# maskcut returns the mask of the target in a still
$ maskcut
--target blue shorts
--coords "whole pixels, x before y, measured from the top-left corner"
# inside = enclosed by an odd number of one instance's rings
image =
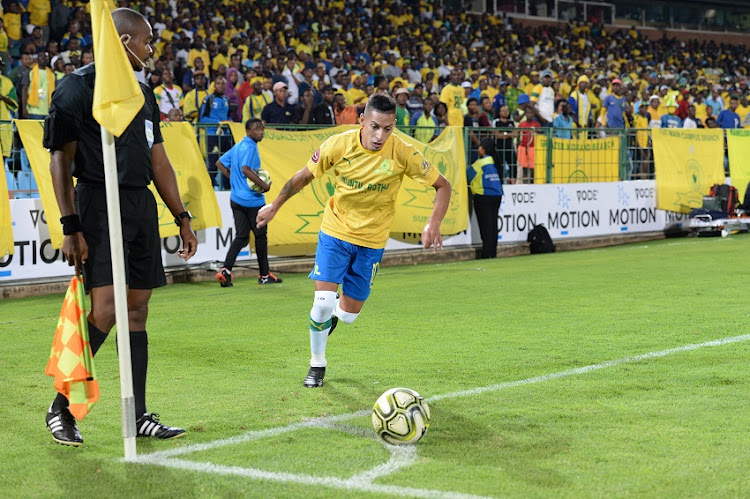
[[[342,285],[342,293],[349,297],[359,301],[365,301],[368,297],[385,249],[374,249],[352,244],[320,232],[319,233],[315,265],[308,277],[316,281],[330,282]]]

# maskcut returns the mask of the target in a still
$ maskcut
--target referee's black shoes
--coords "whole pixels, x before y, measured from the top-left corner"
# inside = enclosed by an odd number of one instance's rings
[[[151,437],[159,439],[169,439],[178,438],[186,435],[185,429],[167,426],[160,423],[158,414],[152,413],[144,413],[136,422],[136,427],[137,437]]]
[[[46,416],[46,424],[52,435],[53,440],[60,444],[78,447],[84,442],[79,431],[74,417],[66,407],[58,411],[49,411]]]

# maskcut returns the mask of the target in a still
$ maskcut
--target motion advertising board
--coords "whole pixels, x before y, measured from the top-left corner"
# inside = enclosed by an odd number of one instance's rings
[[[687,223],[687,216],[665,212],[655,209],[655,185],[653,181],[582,184],[505,185],[505,193],[499,215],[499,243],[525,241],[528,232],[534,224],[545,224],[554,239],[570,237],[585,237],[662,230],[672,225]],[[10,201],[15,245],[15,253],[0,260],[0,282],[67,276],[73,275],[71,269],[64,260],[62,252],[51,245],[44,211],[40,199],[20,199]],[[199,250],[189,263],[194,264],[223,260],[233,235],[233,221],[228,192],[218,192],[217,196],[222,215],[223,227],[198,231]],[[181,245],[179,237],[162,239],[162,256],[166,267],[178,267],[184,263],[176,254]],[[470,232],[445,239],[446,247],[469,244],[473,238]],[[390,240],[386,250],[414,248],[413,244]],[[238,260],[253,259],[246,248]],[[273,221],[269,230],[272,239]]]
[[[505,192],[499,214],[499,243],[525,241],[528,233],[534,225],[543,224],[554,239],[600,236],[642,232],[660,231],[674,225],[687,225],[688,216],[655,209],[655,182],[650,180],[638,181],[602,183],[569,184],[515,185],[504,186]]]

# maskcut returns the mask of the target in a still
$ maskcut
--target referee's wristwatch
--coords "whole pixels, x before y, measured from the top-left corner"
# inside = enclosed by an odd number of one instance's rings
[[[181,226],[181,221],[185,218],[189,218],[187,219],[192,220],[193,218],[192,214],[188,211],[183,211],[176,216],[174,220],[176,225]]]

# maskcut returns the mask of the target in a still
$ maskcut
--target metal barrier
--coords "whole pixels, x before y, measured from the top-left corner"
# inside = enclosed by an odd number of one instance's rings
[[[478,147],[482,139],[489,137],[494,140],[501,173],[505,183],[577,183],[648,179],[655,179],[651,134],[649,129],[622,129],[594,128],[590,129],[518,128],[464,127],[463,132],[466,165],[472,164],[478,157]],[[208,133],[210,129],[217,129],[217,124],[193,124],[197,140],[216,190],[229,190],[229,181],[216,170],[215,161],[235,144],[227,125],[219,125],[217,133]],[[13,125],[14,136],[12,151],[3,150],[6,178],[11,198],[38,197],[37,187],[23,146]],[[445,128],[437,127],[398,127],[401,131],[424,142],[436,139]],[[268,124],[267,128],[305,131],[328,128],[328,125],[294,125]],[[729,174],[725,143],[725,171]],[[10,123],[0,121],[0,125]]]

